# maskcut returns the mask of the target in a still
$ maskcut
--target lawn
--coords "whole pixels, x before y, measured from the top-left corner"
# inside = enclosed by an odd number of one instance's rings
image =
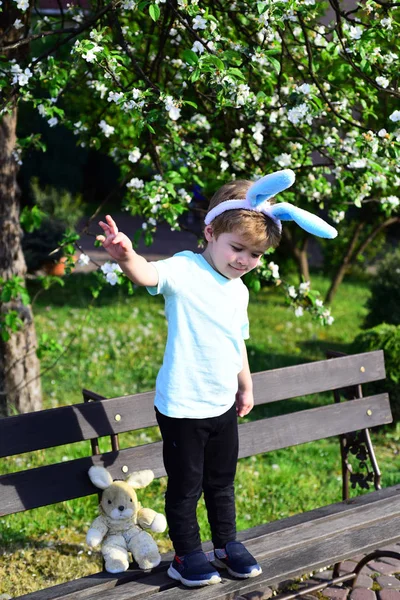
[[[110,286],[93,302],[90,289],[94,282],[93,275],[75,275],[67,279],[65,288],[55,288],[36,296],[34,307],[38,335],[56,339],[65,351],[58,359],[51,354],[42,360],[44,408],[82,402],[81,390],[84,386],[108,397],[152,390],[162,360],[166,331],[162,298],[149,296],[144,290],[136,290],[132,297],[119,288]],[[100,568],[99,554],[85,547],[85,532],[96,514],[97,500],[94,496],[3,518],[0,523],[0,593],[20,594],[96,571]],[[241,529],[341,500],[339,447],[336,438],[239,461],[237,480],[237,500],[238,528]],[[324,328],[307,316],[296,318],[278,289],[264,289],[258,294],[251,294],[249,312],[251,332],[248,348],[251,370],[256,371],[323,359],[327,349],[346,350],[362,325],[369,291],[364,281],[347,281],[341,286],[332,311],[336,321],[332,326]],[[19,470],[90,454],[89,441],[71,446],[64,446],[53,450],[37,452],[1,461],[1,472]],[[399,483],[400,476],[394,460],[398,448],[399,428],[372,433],[378,461],[383,472],[383,487]],[[162,511],[166,480],[161,478],[139,494],[142,504]],[[122,447],[146,443],[160,438],[156,428],[122,435]],[[285,402],[276,403],[267,409],[259,407],[247,418],[254,418],[267,410],[274,413],[285,411]],[[203,539],[210,537],[203,504],[198,510]],[[317,274],[313,279],[313,286],[323,292],[329,283]],[[171,548],[167,535],[156,536],[162,551]],[[327,401],[327,397],[312,397],[313,405]],[[300,398],[296,400],[301,408],[312,400]],[[101,440],[101,450],[109,449],[108,440]],[[37,291],[33,282],[31,293]]]

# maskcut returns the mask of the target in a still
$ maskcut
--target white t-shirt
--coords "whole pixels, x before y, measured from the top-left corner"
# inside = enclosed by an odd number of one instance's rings
[[[163,364],[157,377],[155,405],[162,414],[176,418],[207,418],[221,415],[233,405],[238,387],[238,374],[243,368],[243,339],[249,338],[249,328],[247,309],[249,296],[247,288],[240,279],[229,280],[213,269],[201,254],[185,251],[170,258],[152,263],[158,271],[159,281],[157,286],[147,288],[151,295],[163,294],[165,299],[165,312],[168,323],[168,335]]]

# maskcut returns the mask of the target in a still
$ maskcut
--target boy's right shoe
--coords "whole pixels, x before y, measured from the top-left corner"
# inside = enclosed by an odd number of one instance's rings
[[[190,587],[204,586],[209,585],[216,584],[221,582],[221,578],[219,574],[207,559],[203,551],[197,550],[180,557],[176,555],[167,572],[172,579],[180,581],[184,585]]]

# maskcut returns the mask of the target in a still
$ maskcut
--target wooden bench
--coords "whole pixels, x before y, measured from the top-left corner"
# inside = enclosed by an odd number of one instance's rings
[[[256,578],[239,581],[224,576],[222,584],[191,590],[190,597],[199,600],[238,598],[251,591],[260,599],[264,590],[270,585],[358,555],[371,552],[400,540],[400,484],[380,490],[379,473],[369,436],[368,428],[392,422],[388,396],[384,393],[362,398],[361,384],[385,378],[383,351],[376,351],[257,373],[253,375],[256,406],[326,391],[334,390],[334,401],[318,407],[247,422],[240,425],[240,457],[246,457],[333,436],[340,436],[341,458],[343,468],[344,498],[348,497],[348,450],[358,445],[367,455],[372,466],[365,477],[353,472],[353,479],[365,484],[365,479],[374,479],[375,491],[287,518],[267,523],[239,533],[238,537],[258,559],[263,569],[262,575]],[[165,474],[160,442],[119,450],[118,433],[155,426],[152,392],[110,399],[85,391],[85,403],[0,419],[0,456],[8,456],[85,440],[92,440],[92,456],[0,476],[0,515],[6,515],[97,493],[88,477],[88,469],[93,464],[106,466],[115,478],[123,478],[126,473],[150,467],[158,478]],[[116,576],[104,572],[22,596],[25,600],[91,600],[176,600],[186,598],[189,592],[166,576],[166,568],[171,559],[171,554],[163,556],[161,565],[148,574],[134,567]],[[112,435],[112,451],[99,455],[97,438]],[[354,582],[354,572],[340,577],[335,570],[333,579],[319,587],[345,581]],[[378,554],[372,554],[362,562],[360,566]],[[300,596],[290,594],[282,597],[291,598]],[[344,389],[345,401],[339,391]],[[389,551],[388,556],[400,557]],[[207,551],[211,544],[203,544]]]

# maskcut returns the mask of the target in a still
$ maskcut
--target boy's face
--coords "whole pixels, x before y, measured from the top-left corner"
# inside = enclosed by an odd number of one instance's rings
[[[235,279],[241,277],[256,267],[259,263],[261,257],[268,247],[267,243],[255,246],[238,233],[222,233],[216,239],[212,230],[212,226],[210,225],[205,228],[205,236],[208,243],[207,247],[203,255],[213,268],[228,279]]]

